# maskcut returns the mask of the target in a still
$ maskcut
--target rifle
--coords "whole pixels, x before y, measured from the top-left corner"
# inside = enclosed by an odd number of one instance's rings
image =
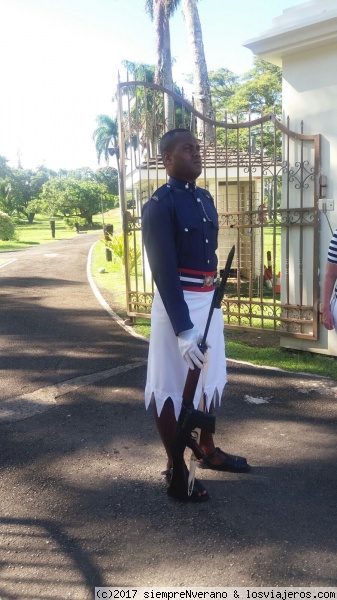
[[[187,501],[189,496],[188,471],[184,459],[184,454],[186,447],[190,448],[197,459],[202,459],[204,455],[196,441],[191,434],[194,429],[199,428],[214,434],[215,432],[215,416],[193,408],[193,401],[201,371],[195,364],[194,369],[189,368],[182,396],[182,405],[172,446],[173,469],[170,484],[167,489],[168,495],[182,501]],[[207,350],[207,345],[206,341],[209,328],[213,313],[215,308],[221,308],[221,303],[223,298],[228,277],[235,252],[235,246],[233,246],[230,251],[227,259],[220,285],[217,286],[214,292],[203,337],[198,346],[204,354]]]

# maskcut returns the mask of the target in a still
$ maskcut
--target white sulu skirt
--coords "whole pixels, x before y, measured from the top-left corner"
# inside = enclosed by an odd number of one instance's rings
[[[178,419],[181,410],[182,396],[188,370],[188,365],[180,353],[176,336],[158,291],[156,291],[152,305],[151,318],[151,328],[146,386],[145,391],[145,407],[149,407],[151,400],[155,400],[158,415],[160,415],[165,402],[170,397],[173,402],[176,419]],[[198,408],[202,394],[205,394],[206,406],[208,410],[212,401],[221,403],[221,396],[226,383],[226,364],[224,334],[224,323],[221,309],[214,309],[207,338],[210,347],[208,351],[209,359],[207,365],[201,372],[194,400],[194,407]],[[184,291],[184,297],[189,307],[191,321],[203,335],[204,332],[214,291],[197,293],[199,292]]]

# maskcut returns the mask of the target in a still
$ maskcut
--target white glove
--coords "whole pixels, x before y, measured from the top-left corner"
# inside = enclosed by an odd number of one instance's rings
[[[195,365],[201,369],[204,363],[207,359],[205,355],[201,351],[197,345],[202,341],[202,336],[200,332],[194,327],[193,328],[179,333],[178,336],[178,343],[179,349],[183,357],[187,363],[189,368],[193,370]]]

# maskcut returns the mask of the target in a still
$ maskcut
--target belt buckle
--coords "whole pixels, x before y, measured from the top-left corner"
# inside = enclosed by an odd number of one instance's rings
[[[214,281],[214,277],[212,276],[208,276],[204,275],[203,287],[209,287],[213,286]]]

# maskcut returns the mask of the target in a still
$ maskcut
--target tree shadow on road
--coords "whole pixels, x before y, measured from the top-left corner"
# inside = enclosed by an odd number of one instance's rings
[[[2,427],[4,441],[1,462],[2,480],[12,496],[3,503],[4,511],[19,511],[46,520],[52,514],[55,520],[86,555],[88,563],[98,565],[101,580],[109,585],[290,586],[335,586],[337,582],[335,524],[337,515],[336,502],[337,484],[335,474],[336,455],[335,442],[336,420],[333,395],[322,396],[307,380],[309,393],[305,395],[296,388],[304,383],[290,375],[275,375],[257,370],[255,375],[246,366],[233,370],[216,423],[217,439],[226,450],[247,455],[254,468],[250,474],[234,474],[198,470],[197,474],[213,497],[209,503],[198,505],[176,503],[167,497],[163,475],[159,474],[166,463],[151,414],[145,413],[143,402],[145,368],[132,371],[65,396],[61,405],[31,419]],[[257,406],[244,401],[246,392],[259,398],[267,389],[273,400]]]
[[[92,598],[95,586],[105,586],[102,575],[92,556],[85,549],[84,545],[79,544],[75,537],[66,532],[62,524],[53,519],[0,517],[0,546],[8,551],[3,553],[0,571],[0,594],[2,599],[19,598],[31,599],[38,598],[45,598],[57,600],[61,598]]]

